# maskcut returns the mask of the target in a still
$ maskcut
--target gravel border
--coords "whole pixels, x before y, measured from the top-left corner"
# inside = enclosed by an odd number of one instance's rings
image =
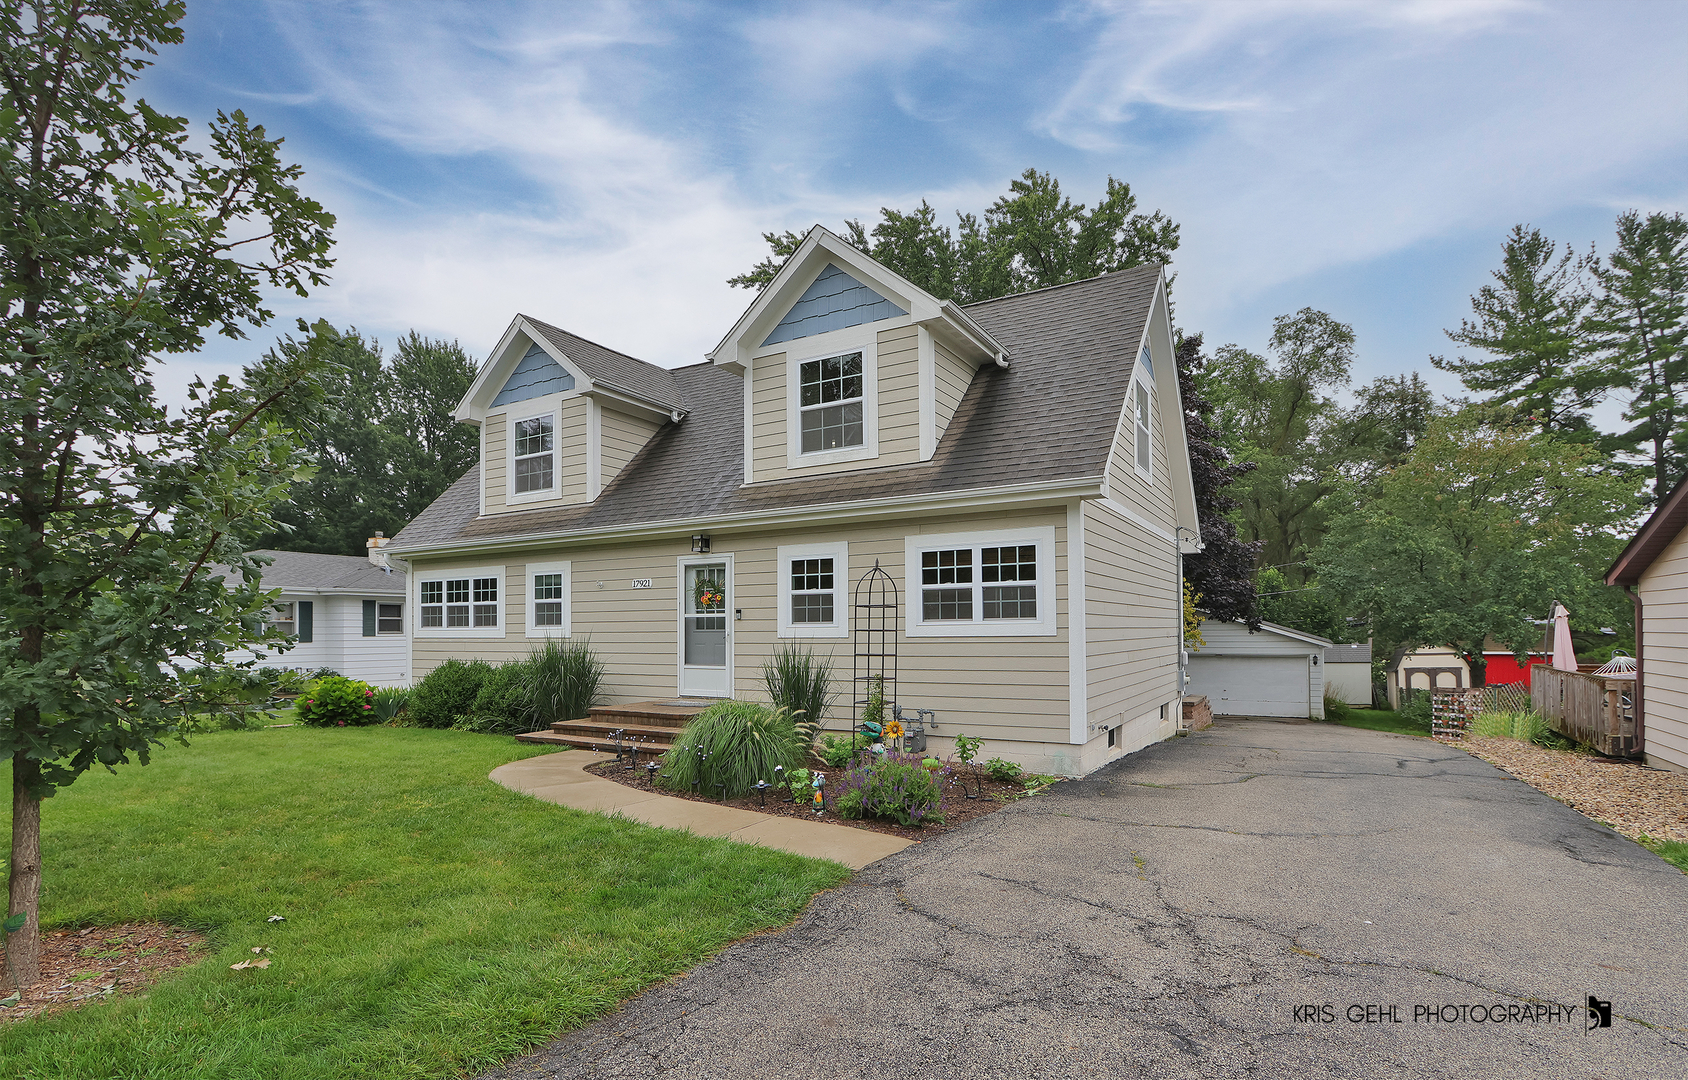
[[[1461,739],[1438,739],[1445,744],[1468,751],[1574,809],[1628,837],[1688,842],[1688,774],[1650,768],[1644,764],[1614,761],[1583,753],[1553,750],[1512,739],[1467,736]]]

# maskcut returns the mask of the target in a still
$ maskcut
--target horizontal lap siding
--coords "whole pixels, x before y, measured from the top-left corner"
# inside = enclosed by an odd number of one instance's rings
[[[752,367],[753,464],[755,480],[775,479],[785,474],[787,455],[786,413],[787,405],[786,374],[787,355],[783,353],[755,359]]]
[[[1151,448],[1152,480],[1146,484],[1135,469],[1135,388],[1128,388],[1108,465],[1108,486],[1113,498],[1135,509],[1170,532],[1177,523],[1169,470],[1169,439],[1176,438],[1178,429],[1173,413],[1179,406],[1177,375],[1171,341],[1167,338],[1162,307],[1158,300],[1150,321],[1149,343],[1153,357],[1154,374],[1151,413]],[[1120,363],[1137,363],[1133,356],[1121,356]]]
[[[601,484],[607,487],[659,429],[659,424],[604,408],[600,412],[601,458],[602,463]]]
[[[1177,587],[1175,555],[1169,541],[1100,502],[1084,505],[1085,533],[1086,642],[1090,723],[1111,726],[1117,721],[1136,719],[1177,695],[1177,647],[1181,613]]]
[[[1657,763],[1680,769],[1688,769],[1688,530],[1677,536],[1641,578],[1638,589],[1643,601],[1643,707],[1645,751]]]
[[[878,434],[879,454],[872,464],[879,466],[913,463],[919,460],[919,397],[918,330],[913,325],[893,330],[882,331],[877,335],[878,351]]]
[[[940,440],[960,402],[966,392],[977,369],[976,365],[958,357],[940,342],[934,342],[935,376],[934,399],[935,427]]]
[[[507,486],[506,471],[506,416],[501,413],[487,416],[483,422],[483,461],[484,505],[486,513],[498,513],[504,509]]]
[[[734,692],[740,699],[765,700],[760,668],[777,644],[775,559],[778,545],[848,541],[850,589],[878,560],[905,598],[904,539],[914,531],[932,534],[1056,525],[1058,635],[1042,637],[900,638],[898,698],[905,704],[937,710],[940,734],[969,733],[992,739],[1067,741],[1068,727],[1065,511],[933,519],[913,529],[899,522],[776,533],[712,533],[713,551],[734,555],[733,605],[744,613],[734,624]],[[607,666],[609,700],[619,703],[676,694],[677,558],[689,552],[688,539],[680,538],[581,551],[562,548],[532,553],[533,561],[569,560],[573,568],[572,632],[577,639],[587,637]],[[503,661],[525,655],[530,642],[522,634],[523,565],[508,567],[505,639],[415,639],[415,667],[418,678],[449,655]],[[852,638],[827,638],[810,643],[818,655],[832,655],[840,704],[829,724],[846,726],[850,715]],[[652,578],[652,589],[631,589],[634,578]],[[425,563],[424,574],[452,564]],[[487,561],[459,560],[455,565],[485,565]]]

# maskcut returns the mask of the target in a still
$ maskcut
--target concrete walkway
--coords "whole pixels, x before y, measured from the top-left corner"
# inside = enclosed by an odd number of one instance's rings
[[[620,815],[649,825],[686,830],[700,836],[720,837],[835,861],[857,870],[912,845],[910,840],[821,820],[812,821],[765,814],[725,806],[645,792],[586,772],[586,766],[613,759],[613,755],[583,751],[572,751],[523,759],[492,770],[489,778],[507,788],[574,809]]]

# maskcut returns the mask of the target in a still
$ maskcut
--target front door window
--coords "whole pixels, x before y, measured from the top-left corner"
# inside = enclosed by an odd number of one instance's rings
[[[718,683],[723,693],[725,686],[725,670],[728,661],[727,566],[723,563],[687,565],[684,576],[682,648],[684,665],[688,670],[687,689],[697,688],[693,692],[710,692]]]

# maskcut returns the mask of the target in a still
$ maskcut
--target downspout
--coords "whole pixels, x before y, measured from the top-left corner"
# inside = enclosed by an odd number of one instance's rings
[[[1645,666],[1643,644],[1643,602],[1638,592],[1633,592],[1630,585],[1626,584],[1621,588],[1632,599],[1636,652],[1636,672],[1635,685],[1632,695],[1632,707],[1635,729],[1635,755],[1645,763],[1644,682]]]
[[[1178,677],[1177,688],[1181,700],[1186,695],[1188,686],[1187,664],[1188,660],[1188,650],[1185,633],[1184,612],[1185,593],[1183,574],[1183,546],[1182,533],[1190,530],[1178,525],[1175,529],[1175,549],[1177,573],[1177,597],[1176,604],[1178,657]],[[1182,726],[1182,715],[1178,721]]]

